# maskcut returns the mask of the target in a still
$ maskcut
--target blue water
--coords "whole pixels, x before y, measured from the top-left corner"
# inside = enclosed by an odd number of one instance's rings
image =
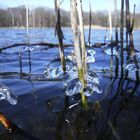
[[[86,139],[91,140],[95,139],[100,140],[106,140],[104,139],[113,140],[119,139],[121,140],[126,139],[130,140],[139,138],[139,128],[140,124],[139,120],[140,112],[140,90],[139,83],[135,83],[135,79],[124,79],[121,77],[115,78],[114,70],[115,66],[113,68],[113,73],[110,72],[110,56],[103,53],[102,49],[98,48],[94,50],[96,51],[95,58],[95,62],[90,67],[99,76],[100,84],[100,88],[104,91],[100,95],[96,93],[89,98],[90,107],[87,111],[82,109],[79,105],[71,109],[68,107],[78,102],[80,99],[79,95],[74,96],[69,98],[65,97],[63,85],[61,80],[56,80],[54,81],[46,79],[44,75],[44,71],[48,63],[55,58],[59,56],[58,47],[50,48],[47,46],[42,47],[40,46],[35,46],[35,50],[31,52],[31,76],[30,73],[29,58],[27,50],[25,51],[27,46],[24,45],[4,50],[0,54],[0,84],[5,84],[18,98],[18,104],[15,106],[10,105],[7,101],[0,101],[0,112],[4,113],[10,120],[16,124],[19,128],[14,134],[9,134],[0,124],[0,140],[17,139],[35,139],[29,136],[33,136],[41,140],[51,139],[52,140],[84,140]],[[25,29],[0,29],[0,49],[10,45],[27,42],[26,33]],[[29,34],[29,39],[30,43],[38,43],[42,42],[49,43],[58,43],[57,36],[56,38],[54,28],[44,28],[40,29],[30,29]],[[91,40],[92,44],[97,43],[103,43],[105,35],[109,33],[104,30],[94,29],[92,32],[92,36]],[[73,44],[72,33],[70,28],[63,28],[64,38],[64,44]],[[134,30],[134,43],[137,50],[139,50],[140,40],[140,30]],[[23,74],[21,78],[20,74],[19,51],[21,54],[23,68],[22,66]],[[67,47],[64,52],[68,54],[74,47]],[[87,42],[88,34],[88,30],[85,31],[86,40]],[[22,132],[18,130],[22,130]]]
[[[26,43],[27,38],[26,37],[26,30],[24,29],[0,29],[0,47],[3,47],[14,44],[15,43]],[[30,43],[46,42],[49,43],[58,43],[57,37],[55,36],[55,32],[54,28],[44,28],[40,29],[40,28],[35,29],[33,28],[29,30],[29,33]],[[104,42],[104,38],[105,36],[109,37],[109,31],[105,29],[93,29],[91,32],[91,44]],[[64,43],[65,44],[72,44],[73,42],[72,32],[70,28],[63,28],[64,38],[65,36]],[[140,37],[140,30],[138,29],[136,31],[135,29],[133,33],[134,35],[134,39],[135,45],[137,48],[140,43],[139,39]],[[86,43],[88,40],[88,29],[85,29],[85,31]],[[115,40],[114,29],[113,31],[113,37]]]

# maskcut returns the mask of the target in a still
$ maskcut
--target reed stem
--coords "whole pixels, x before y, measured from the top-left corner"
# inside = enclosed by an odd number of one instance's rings
[[[109,25],[110,33],[109,37],[111,44],[113,40],[112,33],[112,20],[111,9],[111,5],[109,3],[109,8],[108,12],[109,20],[108,18],[109,22]],[[109,46],[111,47],[111,53],[110,66],[111,72],[112,74],[113,66],[113,45]]]
[[[63,33],[61,27],[61,22],[60,7],[60,2],[61,4],[60,0],[55,0],[55,7],[56,21],[56,31],[59,43],[59,51],[61,62],[62,67],[64,74],[66,70],[66,65],[64,52],[63,41],[63,37],[64,39]]]
[[[114,0],[114,4],[115,18],[115,33],[116,47],[116,48],[117,53],[119,49],[118,46],[118,21],[117,8],[117,0]],[[115,59],[115,76],[117,77],[118,76],[119,62],[118,56],[116,56]]]
[[[82,106],[86,108],[87,108],[87,99],[83,92],[86,85],[86,83],[84,77],[84,73],[83,69],[78,69],[78,76],[80,81],[82,82],[83,86],[81,93],[81,98]]]
[[[31,73],[32,69],[31,64],[31,52],[29,48],[28,50],[28,54],[29,66],[29,80],[31,77]]]
[[[29,45],[29,7],[28,0],[26,0],[26,33],[27,41],[27,45]]]
[[[87,71],[86,56],[87,55],[85,41],[84,29],[83,16],[82,4],[82,0],[78,0],[77,6],[78,5],[77,9],[78,9],[79,22],[80,26],[79,25],[80,29],[79,27],[80,33],[80,42],[82,53],[82,62],[83,70],[84,74],[83,72],[84,80],[85,82],[86,78],[87,77],[85,77],[87,72],[85,71]],[[84,84],[85,86],[85,83]]]
[[[85,76],[84,78],[85,70],[84,72],[83,68],[82,57],[84,60],[85,61],[85,55],[84,49],[85,51],[84,45],[85,45],[81,40],[81,42],[83,46],[84,47],[80,48],[79,36],[78,23],[78,19],[77,21],[78,17],[77,8],[77,4],[76,0],[71,0],[71,24],[73,33],[74,45],[74,51],[76,58],[77,67],[78,71],[78,75],[79,79],[83,85],[85,84]],[[87,105],[87,100],[84,94],[83,94],[84,85],[83,87],[83,88],[81,92],[81,99],[83,107],[86,107]],[[79,22],[82,24],[82,23],[80,20]],[[83,34],[81,37],[83,37],[84,40]],[[81,54],[81,50],[82,48],[82,52]],[[81,13],[78,14],[81,15]],[[85,66],[85,62],[84,61],[84,63]],[[83,55],[84,53],[84,56],[81,55]],[[81,26],[82,28],[82,25]]]
[[[92,18],[92,13],[91,4],[91,0],[89,0],[89,9],[90,7],[89,16],[89,28],[88,41],[89,46],[91,46],[91,30]]]
[[[112,20],[111,9],[111,5],[109,3],[109,11],[108,9],[109,14],[108,12],[109,18],[109,23],[110,33],[110,37],[109,35],[111,43],[112,41]]]
[[[130,26],[130,11],[129,4],[129,0],[125,0],[126,6],[126,49],[129,50],[129,44],[128,46],[129,42],[128,44],[128,38]],[[127,52],[128,52],[128,51],[127,50]],[[127,59],[128,59],[128,58],[127,57]]]
[[[20,70],[20,79],[22,79],[22,59],[21,52],[19,52],[19,58]]]
[[[133,36],[133,31],[135,16],[135,6],[137,5],[134,5],[133,19],[132,22],[131,27],[129,29],[129,33],[130,47],[130,55],[133,56],[134,61],[136,68],[137,69],[135,75],[136,73],[136,79],[138,83],[140,80],[140,79],[139,75],[140,77],[139,72],[139,65],[135,54],[135,50]]]
[[[30,46],[29,33],[29,7],[28,0],[26,0],[26,29],[27,43],[26,41],[28,48],[28,53],[29,67],[29,80],[31,76],[31,53],[29,48]]]
[[[121,24],[120,22],[121,26],[120,29],[120,33],[121,47],[121,51],[120,55],[121,59],[121,76],[123,77],[124,74],[123,73],[124,57],[124,49],[123,45],[125,44],[123,44],[124,38],[124,0],[122,0],[121,3]]]

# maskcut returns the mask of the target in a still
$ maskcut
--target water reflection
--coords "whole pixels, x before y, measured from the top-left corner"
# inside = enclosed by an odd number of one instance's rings
[[[88,109],[83,109],[80,105],[80,96],[74,95],[70,97],[66,96],[63,108],[62,108],[56,113],[57,117],[56,126],[56,130],[55,137],[56,135],[56,140],[61,140],[65,139],[70,140],[86,140],[84,139],[93,140],[106,140],[104,139],[113,140],[122,140],[125,138],[129,139],[133,139],[133,137],[129,134],[135,134],[134,128],[137,126],[136,119],[138,122],[140,113],[138,111],[136,115],[132,109],[138,110],[136,108],[140,103],[135,103],[136,97],[137,99],[136,94],[138,94],[139,88],[139,83],[136,82],[131,80],[120,78],[120,79],[116,77],[110,79],[110,82],[108,86],[104,92],[106,92],[104,99],[97,101],[94,103],[89,103]],[[58,104],[53,104],[53,102],[51,102],[50,109],[49,111],[54,113],[55,107]],[[132,128],[127,126],[132,125]],[[131,117],[134,116],[134,118]]]
[[[105,96],[100,100],[96,100],[96,102],[90,102],[87,109],[82,108],[80,100],[81,96],[78,94],[71,96],[64,96],[63,91],[60,97],[58,94],[60,91],[57,90],[56,93],[58,95],[51,95],[54,97],[48,97],[48,91],[43,93],[38,90],[36,93],[39,92],[37,100],[38,103],[34,106],[30,101],[27,95],[28,100],[26,100],[23,104],[27,103],[26,109],[19,105],[16,109],[18,110],[14,118],[18,117],[17,118],[22,120],[22,124],[21,122],[19,127],[17,122],[16,124],[14,123],[19,121],[12,119],[14,125],[13,133],[11,133],[7,130],[0,133],[0,140],[17,139],[30,139],[36,140],[38,136],[38,138],[42,140],[46,139],[46,133],[49,138],[53,136],[52,140],[107,140],[105,139],[112,140],[121,140],[126,139],[130,140],[138,138],[139,134],[140,121],[139,120],[140,113],[139,108],[140,104],[139,93],[140,88],[139,83],[131,80],[120,78],[115,77],[110,79],[104,78],[103,81],[109,81],[108,86],[102,87]],[[21,111],[17,109],[21,107]],[[24,124],[26,125],[26,129],[24,128]],[[44,87],[42,90],[44,91]]]
[[[91,109],[85,110],[81,107],[78,105],[75,106],[71,108],[66,108],[61,112],[58,114],[58,118],[56,124],[56,139],[58,140],[65,139],[70,140],[74,140],[78,139],[83,140],[90,137],[90,138],[94,138],[97,134],[96,123],[96,114],[94,110],[95,109]]]
[[[109,84],[107,77],[103,77],[101,81],[106,81],[101,86],[103,93],[98,95],[95,93],[92,94],[95,99],[94,101],[89,103],[89,107],[87,110],[83,109],[80,105],[80,94],[74,95],[70,97],[65,96],[63,92],[62,97],[57,99],[56,96],[58,92],[56,88],[54,88],[54,94],[52,91],[51,96],[55,96],[56,98],[48,97],[48,89],[47,91],[44,87],[41,92],[37,95],[36,94],[42,86],[35,87],[34,83],[36,79],[43,82],[43,78],[39,75],[32,74],[36,68],[39,63],[35,65],[33,60],[40,59],[36,57],[34,51],[31,58],[29,53],[27,58],[23,54],[20,59],[21,67],[21,71],[18,66],[15,71],[20,71],[20,82],[26,77],[30,82],[29,83],[34,91],[32,93],[35,99],[35,102],[40,102],[39,106],[33,106],[31,101],[28,99],[29,93],[27,99],[23,104],[31,105],[30,109],[34,108],[33,117],[31,114],[27,114],[27,118],[32,118],[30,119],[34,121],[33,126],[28,126],[27,120],[24,120],[28,109],[22,114],[22,110],[18,115],[17,111],[20,107],[19,106],[15,107],[16,114],[13,116],[16,118],[22,118],[22,121],[31,129],[34,127],[32,135],[37,133],[39,137],[46,139],[44,132],[48,132],[48,135],[56,135],[54,139],[59,140],[93,140],[122,140],[126,139],[130,140],[135,139],[139,139],[139,133],[140,123],[139,118],[140,114],[139,107],[140,104],[139,93],[140,90],[139,83],[129,79],[118,78],[119,72],[116,72],[116,78],[111,78]],[[22,129],[16,126],[16,131],[13,133],[9,133],[7,130],[0,134],[0,139],[4,140],[9,139],[38,139],[33,136]],[[46,64],[50,59],[53,55],[48,55],[49,59],[45,59],[42,58],[39,62],[43,61],[42,65]],[[48,123],[52,117],[54,119],[50,128],[46,125],[43,123]],[[43,110],[45,98],[50,100],[46,100],[47,109],[47,113]],[[102,67],[108,62],[107,60],[104,64],[101,54],[100,56],[101,60],[99,61]],[[23,67],[22,64],[27,59],[27,65]],[[94,79],[91,78],[91,81],[96,81],[96,75],[93,75]],[[22,88],[18,89],[20,93],[25,85],[23,82]],[[50,117],[44,118],[45,114],[47,116],[50,112]],[[77,77],[77,75],[71,74],[72,78]],[[32,62],[33,63],[28,63],[30,61],[32,57]],[[41,73],[40,69],[38,69],[37,72]],[[46,95],[42,94],[46,90]],[[34,120],[38,120],[36,125]],[[43,57],[46,58],[46,52]],[[28,92],[31,93],[31,90],[28,89]],[[3,78],[7,78],[5,74]],[[15,83],[14,86],[19,87]],[[39,117],[35,115],[39,113]],[[95,61],[94,66],[97,66]],[[23,69],[22,71],[22,67],[27,69]],[[51,134],[49,133],[51,128]],[[57,52],[54,51],[52,54]],[[33,69],[31,69],[31,64],[32,66]],[[41,56],[43,53],[41,51]],[[107,83],[109,85],[106,87]],[[15,57],[13,60],[15,61]],[[99,98],[96,96],[100,96]],[[43,97],[43,101],[41,100]],[[98,85],[98,79],[97,82]]]
[[[39,139],[33,136],[21,129],[19,129],[14,133],[10,133],[7,131],[4,132],[0,135],[1,139],[6,140],[39,140]]]
[[[39,140],[39,139],[33,136],[27,132],[20,128],[14,123],[10,120],[8,119],[7,118],[3,113],[0,113],[0,123],[4,125],[3,126],[7,129],[1,133],[0,134],[0,138],[4,140],[13,140],[17,139],[18,140],[18,139],[23,140],[27,139],[30,140]]]

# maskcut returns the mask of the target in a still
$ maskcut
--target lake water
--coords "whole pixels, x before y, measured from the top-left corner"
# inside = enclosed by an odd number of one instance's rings
[[[102,140],[125,140],[123,139],[132,140],[138,140],[140,136],[140,88],[139,83],[135,81],[135,73],[130,73],[131,77],[125,79],[120,76],[120,71],[118,77],[115,77],[114,69],[115,65],[113,67],[112,73],[110,69],[110,56],[104,53],[101,48],[96,48],[95,62],[89,66],[98,75],[102,92],[101,94],[95,93],[88,98],[89,105],[89,109],[85,110],[79,104],[80,96],[79,94],[69,97],[65,96],[63,83],[60,79],[55,80],[47,79],[44,75],[45,68],[53,59],[59,57],[58,47],[49,48],[48,46],[32,46],[34,50],[30,52],[30,60],[31,64],[29,66],[29,54],[25,45],[15,47],[4,50],[0,53],[0,84],[7,86],[18,99],[18,103],[15,105],[11,105],[5,100],[0,101],[0,112],[2,113],[18,127],[13,133],[9,133],[0,123],[0,140],[30,140],[34,139],[43,140]],[[15,44],[26,43],[26,31],[23,29],[0,29],[0,48],[1,48]],[[58,43],[57,37],[55,37],[55,32],[53,28],[45,28],[43,29],[30,29],[30,43],[37,43],[41,42],[54,43]],[[92,44],[97,43],[103,43],[105,35],[109,33],[105,30],[96,30],[92,30]],[[72,32],[68,27],[63,29],[65,39],[64,40],[64,44],[73,44],[72,37]],[[134,30],[134,39],[135,47],[139,52],[140,40],[140,30]],[[65,53],[69,54],[74,47],[65,47]],[[22,59],[22,76],[20,73],[20,62],[19,51]],[[87,41],[88,33],[88,29],[85,33]],[[113,59],[115,62],[115,57]]]

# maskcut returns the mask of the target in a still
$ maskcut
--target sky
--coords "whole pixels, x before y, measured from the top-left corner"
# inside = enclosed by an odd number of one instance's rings
[[[111,5],[111,9],[112,11],[114,6],[113,1],[115,0],[91,0],[92,7],[92,11],[105,10],[107,10],[109,8],[109,4]],[[38,6],[42,6],[47,7],[54,8],[54,0],[28,0],[29,6],[31,8],[37,7]],[[26,0],[0,0],[0,5],[1,9],[3,6],[3,8],[8,7],[13,7],[21,5],[25,5],[26,4]],[[133,5],[136,4],[136,12],[140,12],[140,0],[130,0],[130,10],[133,11]],[[61,6],[62,9],[63,7],[63,9],[68,11],[70,8],[70,0],[64,0]],[[83,0],[83,7],[84,11],[89,11],[89,0]],[[120,4],[121,0],[117,0],[118,2],[118,9],[120,9]]]

